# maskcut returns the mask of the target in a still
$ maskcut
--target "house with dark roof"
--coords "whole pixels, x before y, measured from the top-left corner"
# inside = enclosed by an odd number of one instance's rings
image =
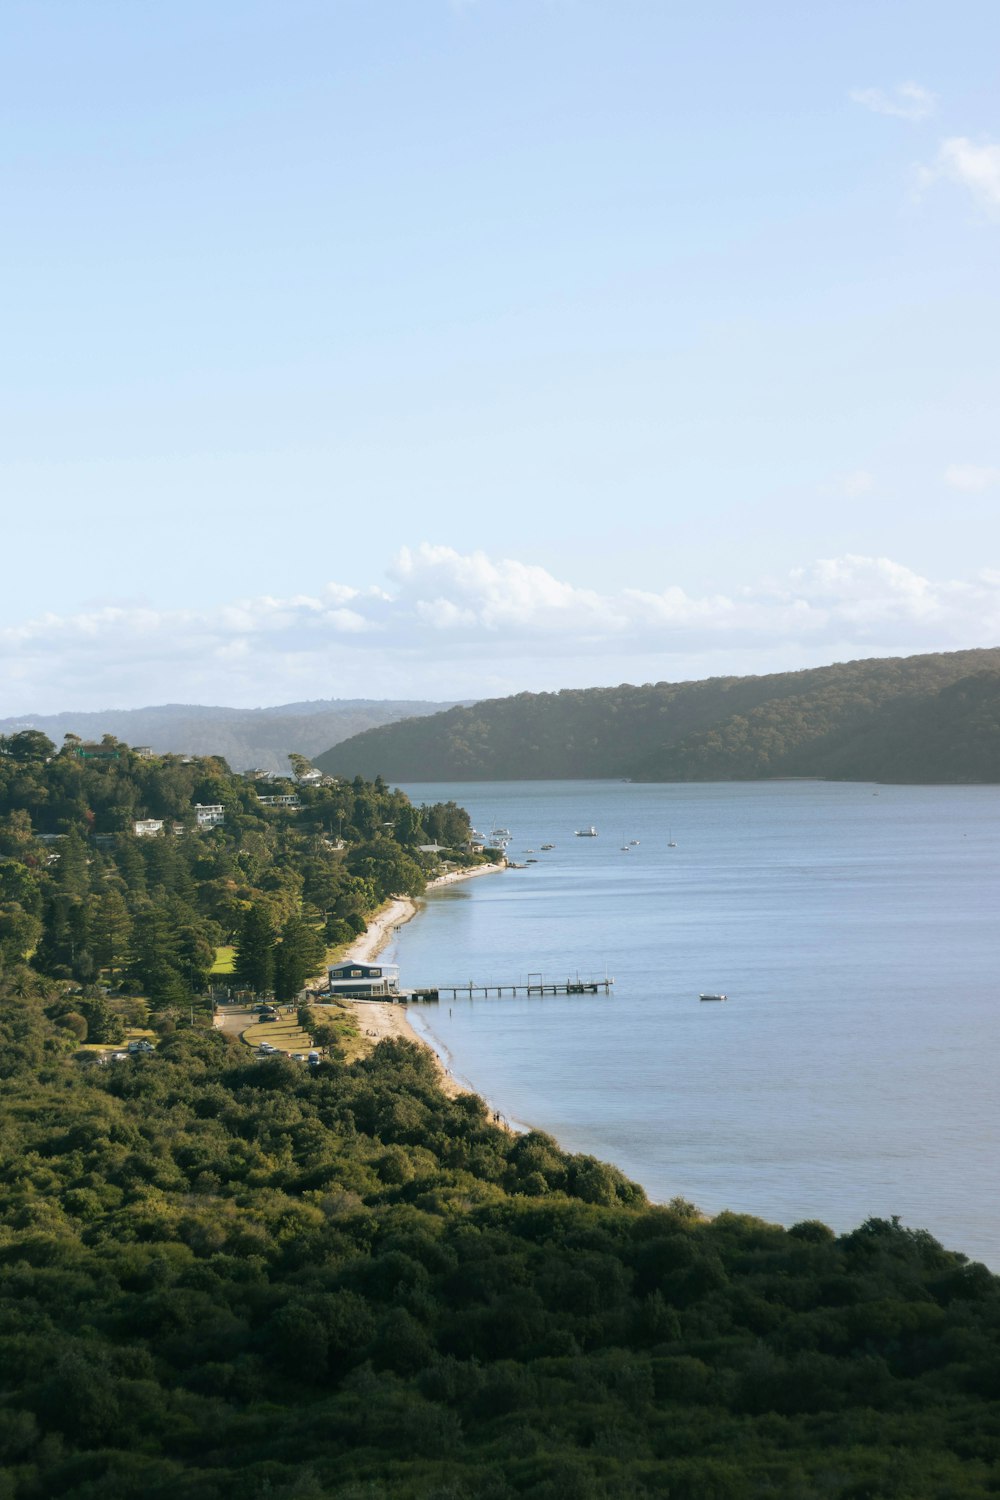
[[[330,967],[328,989],[331,995],[355,998],[369,998],[388,999],[398,995],[398,965],[352,961],[343,961]]]

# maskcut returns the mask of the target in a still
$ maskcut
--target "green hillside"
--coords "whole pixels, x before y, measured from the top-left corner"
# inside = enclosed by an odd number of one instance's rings
[[[315,758],[315,764],[334,775],[382,775],[396,781],[627,777],[639,780],[704,780],[826,776],[844,779],[949,782],[1000,782],[1000,648],[842,663],[816,669],[763,676],[516,695],[381,727],[356,735]]]
[[[219,758],[142,757],[117,740],[57,747],[30,729],[0,741],[0,1500],[970,1500],[1000,1495],[1000,1278],[895,1218],[873,1217],[843,1235],[812,1219],[784,1228],[732,1211],[708,1220],[681,1198],[657,1207],[614,1166],[563,1149],[546,1134],[503,1129],[482,1098],[443,1092],[429,1051],[392,1039],[347,1055],[343,1026],[303,1002],[295,1020],[326,1052],[315,1066],[257,1053],[215,1024],[209,985],[217,946],[232,946],[235,984],[291,1004],[328,945],[353,935],[390,894],[423,890],[429,840],[464,841],[469,817],[453,803],[417,807],[379,780],[299,787],[296,810],[272,808]],[[954,683],[942,725],[988,721],[992,673]],[[153,1039],[147,1052],[113,1051],[134,1031]],[[199,824],[198,806],[222,809],[222,823]]]

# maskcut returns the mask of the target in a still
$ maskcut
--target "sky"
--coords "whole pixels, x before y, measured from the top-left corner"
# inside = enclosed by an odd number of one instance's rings
[[[807,667],[845,658],[1000,645],[1000,12],[993,0],[840,0],[836,7],[772,0],[295,0],[4,0],[0,22],[0,494],[4,566],[0,605],[0,716],[183,701],[249,706],[337,696],[454,698]]]

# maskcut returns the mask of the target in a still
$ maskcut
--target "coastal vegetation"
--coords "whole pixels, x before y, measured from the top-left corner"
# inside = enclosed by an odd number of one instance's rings
[[[291,1002],[328,952],[365,930],[368,917],[393,895],[420,893],[441,862],[420,845],[444,845],[454,866],[482,858],[466,850],[470,820],[454,803],[418,808],[380,780],[331,783],[260,782],[233,774],[221,757],[144,756],[110,736],[90,745],[68,736],[60,751],[38,730],[0,738],[0,971],[27,962],[37,974],[65,983],[65,1009],[82,1041],[117,1040],[108,1013],[127,1012],[129,997],[139,998],[165,1022],[187,1012],[211,986],[221,984]]]
[[[382,775],[394,781],[541,779],[608,777],[655,781],[749,780],[782,777],[820,777],[907,782],[1000,782],[1000,649],[848,662],[811,670],[759,676],[517,695],[366,731],[315,757],[315,765],[337,774]]]
[[[351,1065],[335,1058],[312,1070],[282,1059],[255,1061],[237,1041],[198,1026],[177,1029],[152,1053],[102,1068],[77,1061],[56,983],[15,964],[0,984],[0,1060],[4,1096],[0,1159],[0,1493],[12,1500],[57,1496],[70,1500],[322,1500],[576,1500],[917,1497],[995,1496],[1000,1480],[996,1427],[1000,1282],[986,1270],[893,1220],[873,1219],[841,1238],[816,1221],[783,1229],[730,1212],[708,1223],[686,1202],[656,1208],[612,1166],[563,1152],[544,1134],[514,1135],[493,1123],[480,1099],[441,1093],[429,1055],[411,1043],[385,1042]]]
[[[117,741],[61,749],[33,734],[0,741],[0,1489],[2,1500],[561,1500],[784,1500],[995,1496],[1000,1488],[995,1399],[1000,1395],[1000,1280],[919,1230],[877,1217],[841,1237],[813,1220],[785,1229],[733,1212],[708,1221],[688,1202],[657,1206],[614,1167],[498,1125],[479,1098],[442,1092],[431,1055],[407,1041],[341,1049],[334,1025],[320,1066],[255,1056],[239,1039],[214,1029],[196,998],[219,959],[250,987],[276,981],[282,948],[353,933],[383,897],[424,877],[420,843],[458,841],[469,820],[453,803],[420,810],[378,781],[303,788],[297,811],[261,806],[255,788],[218,761],[145,760]],[[156,1048],[103,1065],[82,1043],[114,1045],[140,1024]],[[288,1037],[315,1033],[316,1015],[305,1002],[278,1023]],[[225,821],[198,829],[193,804],[222,806]],[[135,836],[134,820],[163,817],[156,836]]]

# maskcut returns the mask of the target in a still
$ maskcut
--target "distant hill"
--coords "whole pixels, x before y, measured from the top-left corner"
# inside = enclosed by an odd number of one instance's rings
[[[804,777],[921,782],[1000,782],[1000,648],[898,658],[862,660],[791,673],[521,695],[458,707],[427,717],[367,730],[312,758],[317,766],[336,774],[382,775],[394,781],[622,777],[638,780],[728,780]]]
[[[293,751],[310,758],[317,752],[369,728],[440,711],[451,705],[420,700],[332,700],[309,701],[257,709],[171,704],[127,710],[28,715],[0,720],[0,734],[28,728],[41,730],[58,745],[66,733],[75,733],[85,739],[98,739],[106,732],[131,744],[147,744],[156,752],[223,756],[235,771],[255,768],[288,771],[287,755]]]

